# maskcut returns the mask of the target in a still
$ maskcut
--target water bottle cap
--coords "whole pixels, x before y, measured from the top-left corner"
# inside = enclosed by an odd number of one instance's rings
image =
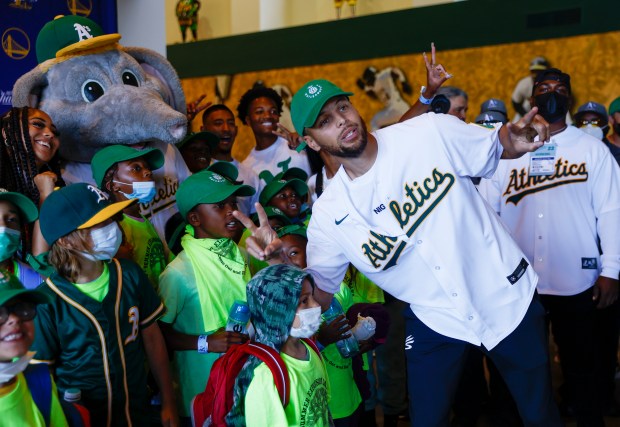
[[[249,307],[246,302],[236,300],[231,308],[229,315],[229,318],[246,322],[249,320],[250,314]]]
[[[81,398],[81,390],[76,388],[71,388],[64,391],[64,400],[67,401],[79,401]]]

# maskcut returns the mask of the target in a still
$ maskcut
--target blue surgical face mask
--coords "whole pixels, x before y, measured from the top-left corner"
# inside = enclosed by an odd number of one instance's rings
[[[113,182],[120,183],[118,184],[132,185],[133,193],[127,194],[121,191],[118,192],[122,194],[128,199],[138,199],[139,203],[146,204],[150,203],[156,195],[155,181],[137,182],[133,182],[132,184],[126,183],[119,181],[114,180]]]
[[[21,237],[20,231],[5,227],[0,227],[0,262],[4,261],[12,257],[18,249]]]

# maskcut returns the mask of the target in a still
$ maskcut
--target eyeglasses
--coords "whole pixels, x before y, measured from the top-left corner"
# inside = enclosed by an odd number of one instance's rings
[[[33,319],[36,315],[36,305],[30,302],[19,302],[9,306],[0,306],[0,325],[1,325],[7,322],[11,313],[16,315],[20,320],[25,321],[29,321]]]
[[[592,119],[590,120],[582,120],[578,121],[578,127],[582,127],[587,125],[590,124],[594,126],[602,127],[601,125],[603,124],[603,120],[599,119]]]

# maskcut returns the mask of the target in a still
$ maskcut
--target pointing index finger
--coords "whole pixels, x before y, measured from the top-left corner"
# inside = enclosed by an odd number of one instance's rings
[[[237,210],[233,211],[233,216],[243,224],[250,232],[254,233],[254,232],[257,228],[253,221],[242,212]]]
[[[436,51],[435,47],[434,42],[431,42],[431,64],[434,65],[436,64]]]

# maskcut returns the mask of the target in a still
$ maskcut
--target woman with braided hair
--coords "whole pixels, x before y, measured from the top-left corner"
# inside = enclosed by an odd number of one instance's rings
[[[32,200],[39,207],[55,187],[64,185],[61,178],[59,162],[56,156],[59,146],[58,132],[49,115],[39,109],[24,107],[22,108],[13,108],[0,119],[0,126],[3,143],[0,148],[0,187],[5,189],[23,194]],[[32,248],[28,248],[36,255],[49,249],[40,233],[37,220],[31,234]]]

